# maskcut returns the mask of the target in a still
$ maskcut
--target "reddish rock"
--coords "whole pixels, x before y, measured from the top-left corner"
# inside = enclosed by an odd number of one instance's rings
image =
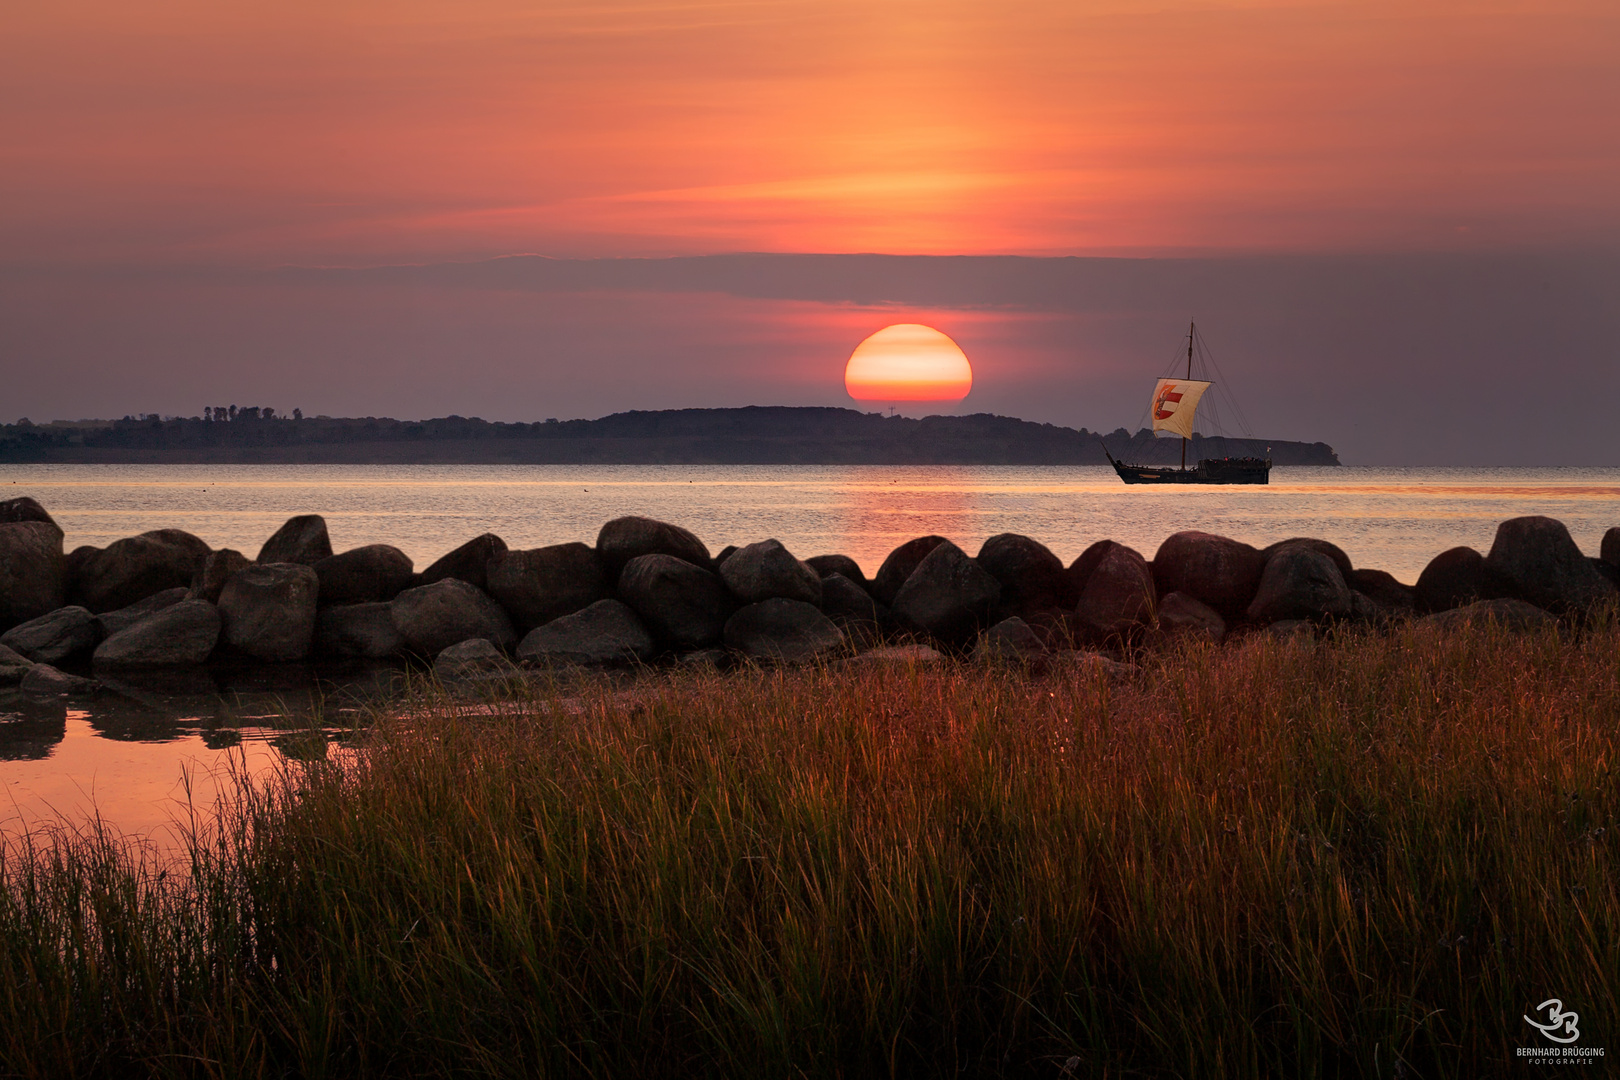
[[[488,591],[510,615],[519,633],[583,609],[608,595],[609,585],[598,553],[585,544],[575,542],[534,549],[500,551],[490,559],[487,568]]]
[[[652,554],[666,555],[705,569],[713,567],[708,549],[696,535],[682,527],[644,517],[626,516],[607,522],[599,532],[596,545],[608,583],[616,583],[625,566],[635,558]]]
[[[1155,604],[1155,586],[1150,567],[1139,553],[1124,545],[1108,542],[1110,546],[1103,550],[1101,557],[1087,576],[1077,609],[1082,623],[1095,632],[1108,636],[1118,635],[1153,619]]]
[[[263,545],[255,561],[262,563],[288,563],[311,565],[333,554],[326,523],[321,515],[300,515],[289,519]]]
[[[1179,591],[1211,607],[1228,620],[1242,618],[1257,592],[1268,560],[1259,550],[1247,544],[1227,538],[1197,531],[1184,531],[1172,535],[1161,544],[1152,563],[1153,574],[1159,595]]]
[[[930,535],[908,541],[892,551],[886,558],[873,579],[869,591],[881,604],[892,607],[895,598],[912,573],[936,547],[949,542],[942,536]]]

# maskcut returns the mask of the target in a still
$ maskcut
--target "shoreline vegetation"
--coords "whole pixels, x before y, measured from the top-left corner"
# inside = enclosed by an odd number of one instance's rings
[[[119,420],[0,425],[0,463],[205,464],[490,464],[1107,465],[1102,443],[1117,458],[1140,464],[1175,464],[1181,449],[1179,440],[1155,440],[1150,429],[1096,433],[988,414],[912,418],[838,408],[782,407],[633,411],[591,420],[546,420],[532,424],[491,422],[457,416],[418,421],[278,415],[274,409],[225,406],[205,410],[205,417],[129,416]],[[1326,443],[1193,436],[1190,458],[1271,457],[1276,465],[1337,466],[1339,458]]]
[[[329,751],[322,731],[268,783],[243,777],[212,818],[198,814],[178,862],[94,822],[5,836],[0,864],[0,1074],[230,1076],[1479,1076],[1508,1072],[1517,1045],[1541,1045],[1522,1017],[1553,996],[1583,1017],[1589,1045],[1602,1045],[1620,1003],[1620,876],[1615,873],[1620,715],[1620,526],[1588,557],[1560,522],[1540,516],[1502,521],[1490,551],[1442,551],[1410,587],[1313,537],[1257,547],[1192,530],[1167,537],[1152,557],[1103,539],[1066,567],[1034,538],[999,533],[971,556],[939,535],[895,548],[870,580],[847,555],[795,556],[774,539],[713,553],[685,528],[637,516],[606,522],[595,540],[516,552],[485,533],[421,570],[387,544],[334,553],[321,517],[293,517],[251,558],[171,528],[67,553],[49,512],[27,496],[0,503],[1,693],[76,698],[232,664],[352,657],[402,663],[417,681]]]
[[[1123,650],[1115,667],[968,659],[653,670],[629,680],[601,675],[517,678],[448,691],[430,679],[375,709],[353,754],[293,762],[268,782],[241,781],[213,818],[194,818],[183,858],[164,858],[96,823],[6,838],[0,862],[0,1073],[21,1076],[534,1076],[1484,1076],[1510,1073],[1516,1047],[1541,1045],[1521,1017],[1551,995],[1581,1014],[1582,1045],[1604,1045],[1620,1012],[1620,783],[1620,632],[1612,605],[1579,623],[1513,630],[1493,621],[1341,627],[1321,637],[1254,633],[1220,646],[1192,636]]]

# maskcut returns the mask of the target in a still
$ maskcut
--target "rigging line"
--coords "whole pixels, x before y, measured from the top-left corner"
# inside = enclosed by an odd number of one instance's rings
[[[1244,413],[1234,396],[1227,389],[1228,382],[1202,335],[1194,329],[1195,343],[1204,360],[1206,360],[1216,377],[1214,380],[1218,393],[1235,414],[1240,430],[1245,437],[1253,438],[1253,433]]]

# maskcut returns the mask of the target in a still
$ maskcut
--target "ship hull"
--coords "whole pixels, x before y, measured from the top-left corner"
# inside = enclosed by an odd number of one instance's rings
[[[1116,461],[1111,463],[1125,484],[1269,484],[1270,460],[1248,459],[1208,459],[1199,461],[1196,467],[1191,469],[1163,468],[1129,465]]]

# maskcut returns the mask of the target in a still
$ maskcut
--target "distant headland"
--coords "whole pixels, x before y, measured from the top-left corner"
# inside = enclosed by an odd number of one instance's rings
[[[129,416],[119,420],[0,425],[0,463],[110,463],[505,464],[1106,465],[1103,444],[1117,458],[1143,464],[1172,464],[1180,459],[1180,440],[1155,440],[1148,429],[1103,434],[989,414],[911,418],[832,407],[759,407],[622,412],[601,418],[508,423],[455,416],[426,420],[282,416],[269,409],[226,407],[206,409],[204,417]],[[1252,456],[1270,457],[1276,465],[1338,466],[1338,456],[1326,443],[1194,436],[1187,459]]]

